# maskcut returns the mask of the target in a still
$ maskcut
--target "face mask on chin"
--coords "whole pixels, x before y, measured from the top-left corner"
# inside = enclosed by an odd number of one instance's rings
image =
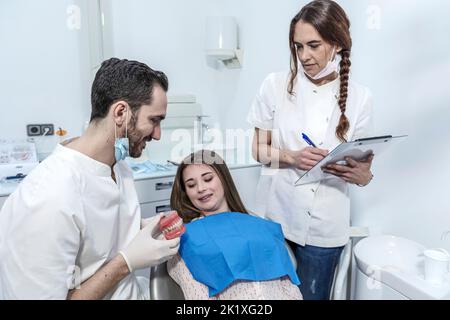
[[[116,162],[123,160],[128,156],[129,156],[129,147],[128,130],[127,126],[128,122],[128,118],[127,116],[128,112],[128,108],[127,107],[126,114],[126,128],[125,137],[123,138],[117,138],[117,124],[115,124],[115,144],[114,142],[115,158]]]
[[[338,54],[334,55],[336,50],[334,47],[332,52],[331,59],[327,64],[319,73],[314,76],[313,76],[306,72],[301,62],[298,58],[299,71],[300,70],[310,78],[313,80],[318,80],[326,77],[334,73],[334,72],[338,72],[340,61],[339,59],[338,61]]]

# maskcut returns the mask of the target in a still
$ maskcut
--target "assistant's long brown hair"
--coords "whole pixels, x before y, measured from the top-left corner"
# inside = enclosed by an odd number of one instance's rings
[[[340,90],[338,103],[341,111],[341,115],[338,126],[336,128],[336,135],[340,141],[346,141],[346,135],[349,129],[349,122],[345,114],[347,102],[349,77],[351,63],[350,59],[352,44],[352,40],[350,34],[350,22],[345,12],[340,5],[333,1],[329,0],[317,0],[311,2],[301,9],[301,10],[292,20],[290,25],[289,42],[291,57],[290,68],[291,72],[288,87],[288,93],[295,96],[294,87],[298,72],[297,52],[294,42],[295,26],[300,21],[311,24],[318,32],[325,41],[331,44],[342,48],[340,54],[342,59],[340,63]]]
[[[176,210],[182,218],[183,222],[187,223],[194,219],[203,215],[202,211],[195,207],[187,195],[185,185],[183,179],[183,172],[188,165],[199,164],[204,164],[210,166],[217,174],[223,186],[225,199],[230,210],[234,212],[248,213],[239,195],[228,168],[223,159],[218,154],[213,151],[207,150],[201,150],[191,154],[182,161],[177,170],[171,195],[170,204],[172,210]]]

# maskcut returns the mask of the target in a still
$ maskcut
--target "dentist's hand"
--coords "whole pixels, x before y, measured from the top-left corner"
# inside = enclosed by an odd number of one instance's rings
[[[141,225],[140,229],[142,229],[146,227],[155,217],[154,215],[153,217],[141,219]],[[158,217],[161,215],[157,215]]]
[[[161,239],[163,240],[156,239],[161,233],[158,226],[161,215],[158,215],[145,221],[146,223],[127,247],[123,249],[119,252],[123,257],[127,264],[130,272],[139,269],[154,266],[165,262],[177,253],[179,248],[180,238],[169,240]]]
[[[143,229],[155,219],[157,219],[159,224],[159,220],[162,218],[163,214],[164,213],[161,213],[156,216],[151,217],[149,218],[141,219],[141,225],[140,229]],[[158,229],[160,228],[157,228],[152,231],[152,237],[155,239],[159,240],[163,240],[165,239],[164,234]]]
[[[293,161],[293,167],[302,170],[307,171],[311,169],[320,161],[325,158],[328,154],[328,150],[317,148],[311,147],[307,147],[299,151],[291,151],[291,157]]]

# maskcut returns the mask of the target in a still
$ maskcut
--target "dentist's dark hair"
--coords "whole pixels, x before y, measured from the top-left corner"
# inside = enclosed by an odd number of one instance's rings
[[[218,176],[223,186],[225,199],[230,210],[234,212],[248,213],[240,197],[228,168],[224,161],[218,154],[213,151],[207,150],[201,150],[187,156],[179,165],[175,177],[171,195],[170,204],[172,210],[176,210],[182,218],[184,223],[188,223],[194,219],[202,216],[204,213],[193,205],[186,192],[186,187],[183,178],[183,172],[189,165],[204,164],[212,168]]]
[[[290,25],[289,44],[291,54],[290,65],[290,77],[288,87],[288,94],[295,95],[294,88],[298,72],[297,52],[294,42],[295,27],[299,21],[311,24],[318,32],[325,41],[332,45],[342,47],[340,54],[342,59],[340,63],[340,91],[338,103],[341,111],[341,115],[338,126],[336,128],[336,135],[340,141],[347,141],[346,136],[350,125],[348,119],[345,114],[348,94],[348,90],[349,76],[351,64],[350,58],[352,46],[352,41],[350,33],[350,22],[345,12],[341,6],[335,2],[330,0],[317,0],[311,2],[302,8],[300,12],[293,18]]]
[[[143,104],[151,105],[153,98],[153,89],[155,85],[159,85],[166,93],[168,90],[168,80],[166,76],[163,72],[154,70],[145,64],[141,62],[115,58],[111,58],[103,62],[94,79],[91,92],[91,102],[92,108],[90,120],[91,121],[105,118],[112,104],[122,100],[128,103],[134,115]]]

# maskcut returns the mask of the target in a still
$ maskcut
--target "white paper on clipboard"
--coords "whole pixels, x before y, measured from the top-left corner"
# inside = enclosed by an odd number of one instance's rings
[[[322,172],[322,167],[323,167],[329,164],[346,164],[345,158],[349,157],[355,160],[360,161],[365,159],[373,153],[376,157],[385,151],[384,150],[397,143],[404,140],[407,136],[406,135],[396,137],[390,136],[374,137],[347,142],[340,144],[323,159],[310,170],[303,174],[295,183],[296,186],[307,184],[331,178],[336,176]]]

